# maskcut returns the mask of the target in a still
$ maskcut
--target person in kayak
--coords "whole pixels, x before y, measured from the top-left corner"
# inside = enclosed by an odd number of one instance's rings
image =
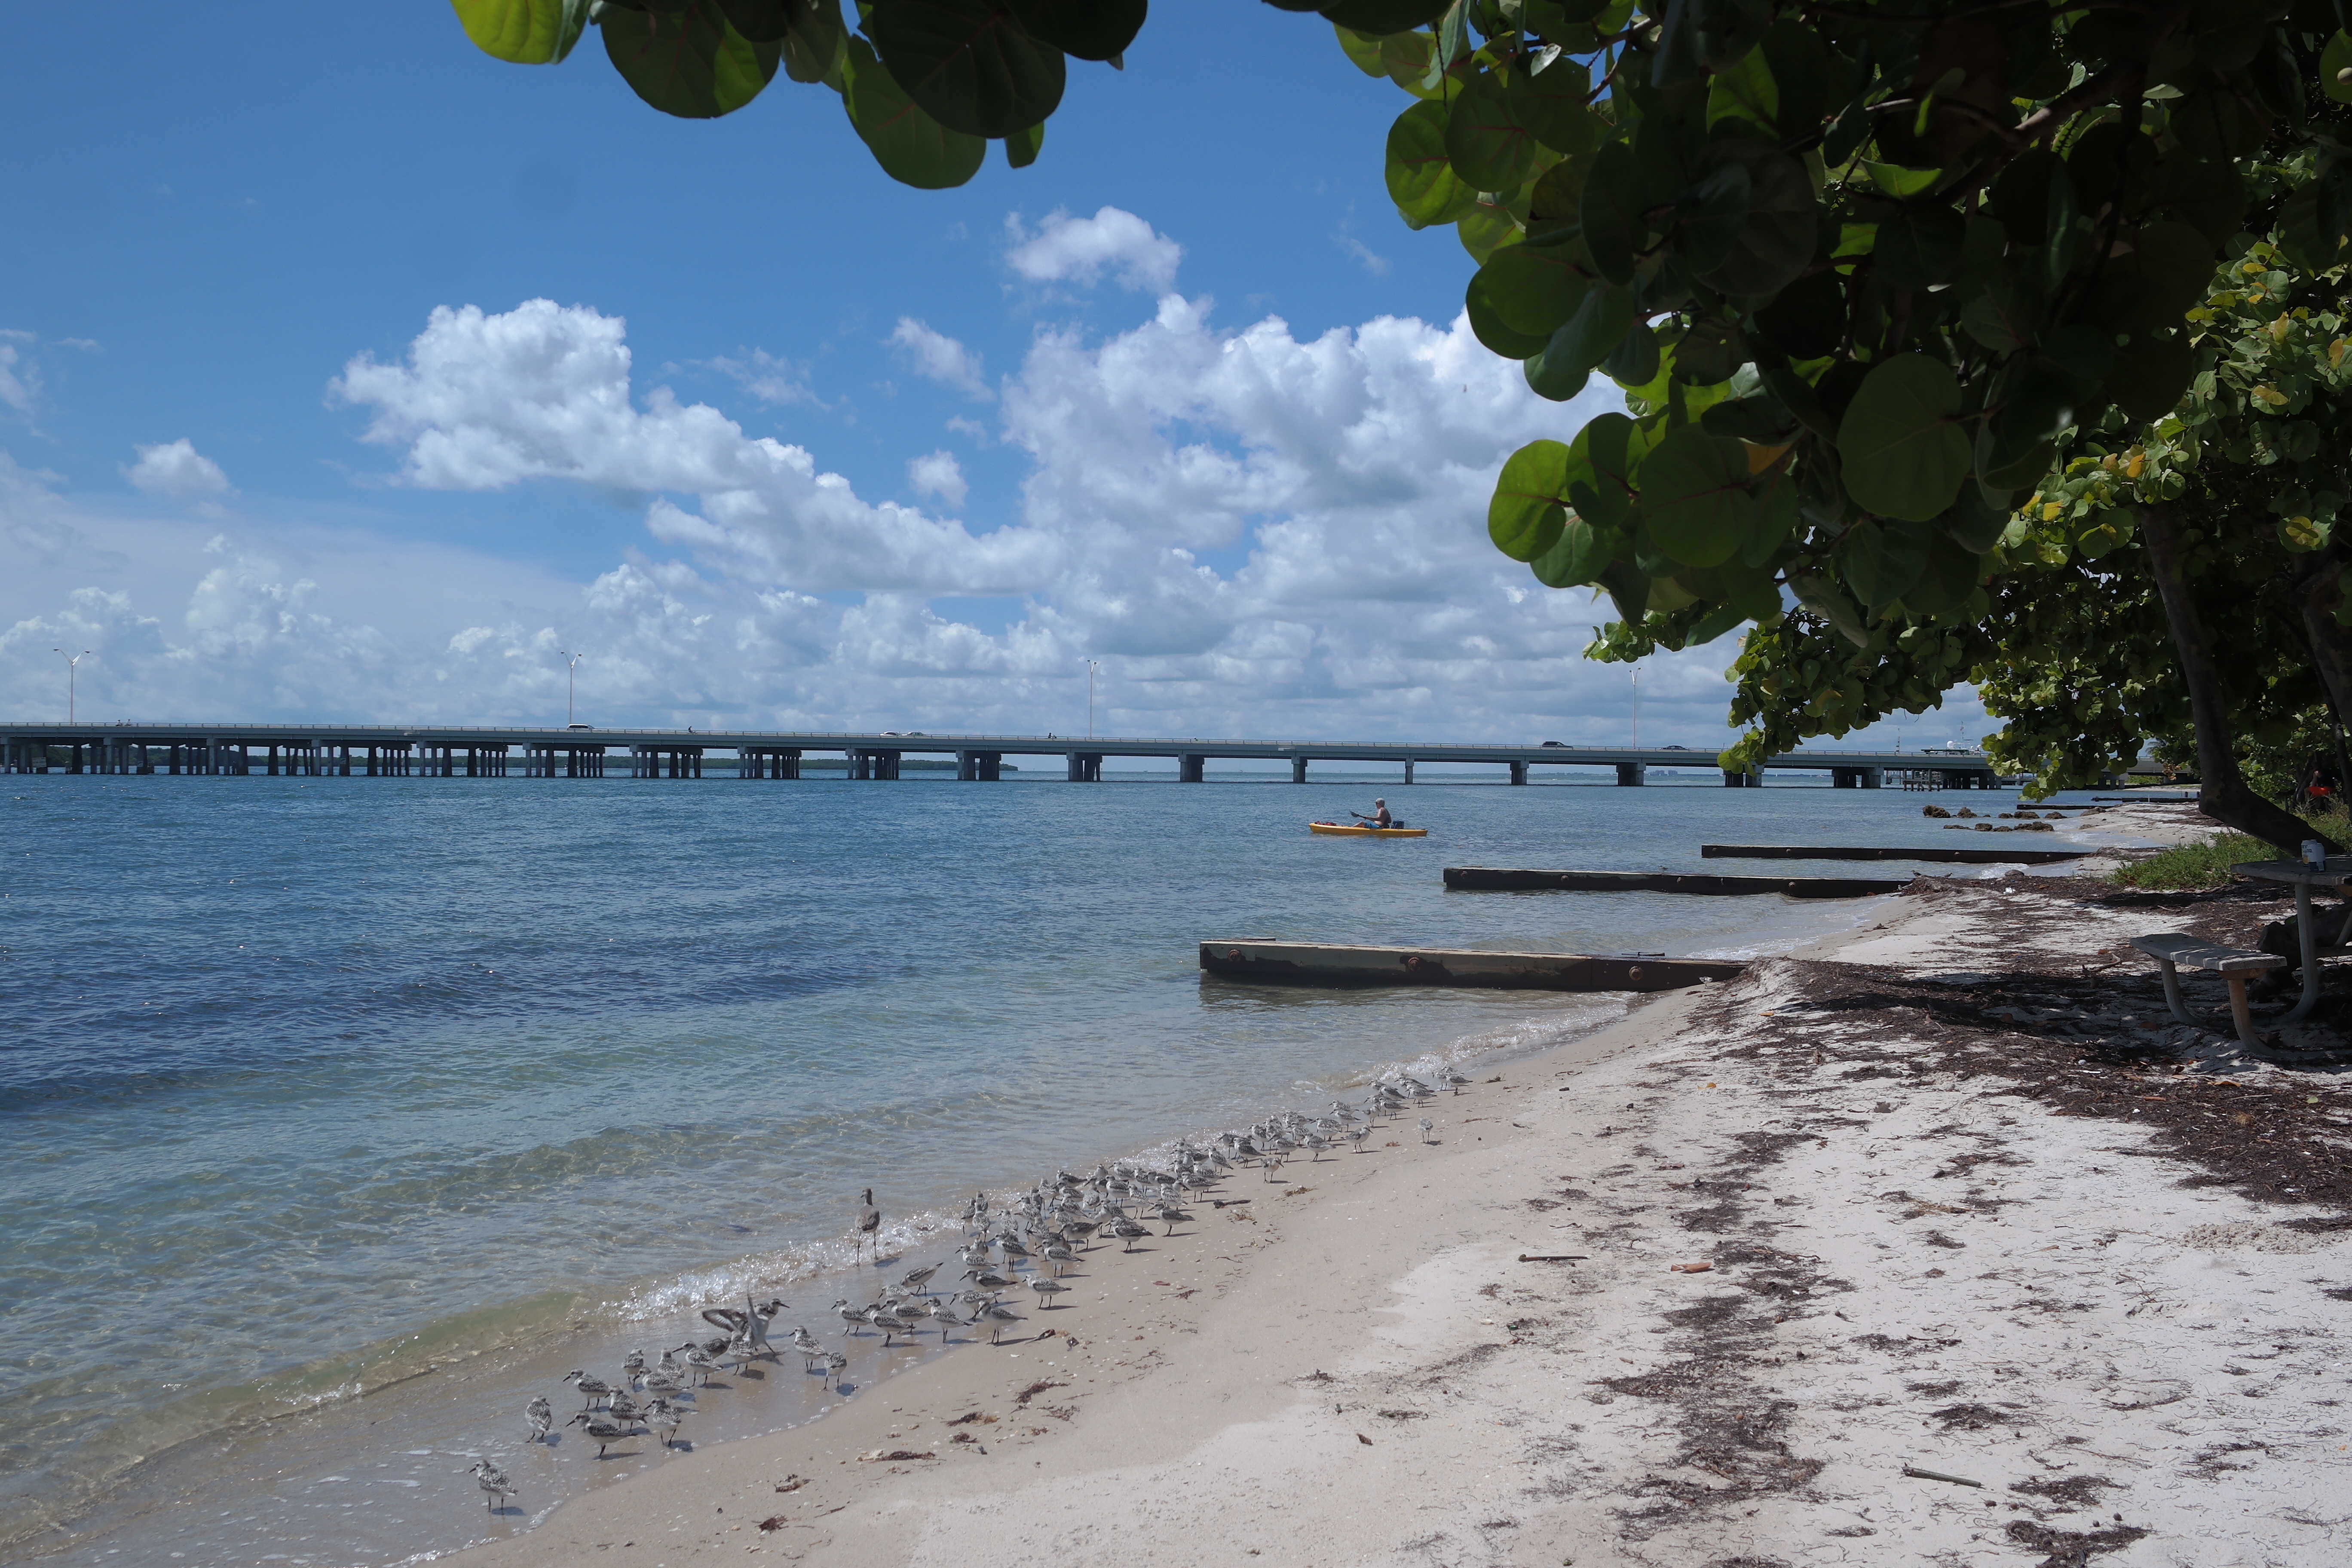
[[[1375,813],[1368,816],[1351,811],[1350,815],[1366,826],[1375,829],[1386,829],[1394,826],[1394,820],[1383,799],[1375,798]]]

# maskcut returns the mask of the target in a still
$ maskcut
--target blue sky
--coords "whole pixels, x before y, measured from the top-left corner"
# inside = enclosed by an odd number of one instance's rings
[[[1538,404],[1455,322],[1470,264],[1449,231],[1408,232],[1385,200],[1380,151],[1403,96],[1354,70],[1318,22],[1244,0],[1160,5],[1121,73],[1077,63],[1039,163],[940,193],[900,188],[877,171],[829,90],[778,80],[752,106],[717,122],[670,121],[637,102],[589,37],[563,67],[514,68],[474,51],[444,5],[158,8],[108,34],[101,72],[69,7],[15,14],[5,116],[20,155],[0,175],[10,221],[0,237],[0,668],[13,712],[47,712],[58,641],[94,647],[81,686],[89,715],[534,719],[562,692],[557,646],[587,645],[581,689],[614,721],[1061,728],[1099,657],[1112,724],[1129,732],[1622,737],[1625,672],[1579,661],[1586,595],[1549,594],[1484,543],[1482,502],[1494,464],[1520,440],[1572,430],[1580,413]],[[1645,668],[1645,737],[1719,743],[1727,641]],[[1983,730],[1972,705],[1907,727],[1921,742]],[[591,380],[554,384],[542,356],[566,349]]]

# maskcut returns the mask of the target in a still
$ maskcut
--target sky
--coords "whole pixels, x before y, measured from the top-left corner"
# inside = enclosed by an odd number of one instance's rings
[[[1067,733],[1084,722],[1091,667],[1097,732],[1142,736],[1625,742],[1657,744],[1721,747],[1735,637],[1626,669],[1580,658],[1606,603],[1542,587],[1486,540],[1485,504],[1501,460],[1528,439],[1568,437],[1612,397],[1547,405],[1470,336],[1459,302],[1474,266],[1449,230],[1407,231],[1384,195],[1381,148],[1405,97],[1349,64],[1320,21],[1244,0],[1160,5],[1120,70],[1078,62],[1034,166],[991,165],[960,190],[919,193],[880,174],[829,90],[784,79],[727,119],[676,121],[639,103],[589,37],[562,66],[518,68],[479,55],[437,0],[362,7],[256,3],[223,10],[160,7],[110,33],[104,72],[56,68],[87,55],[86,26],[70,7],[16,14],[0,121],[19,150],[0,183],[0,711],[27,720],[65,717],[68,653],[80,719],[560,723],[574,654],[579,719],[604,724]],[[1990,726],[1969,700],[1863,736],[1912,746],[1974,740]]]

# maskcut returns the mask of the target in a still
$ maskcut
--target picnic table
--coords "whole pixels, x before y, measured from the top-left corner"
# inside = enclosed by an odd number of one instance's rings
[[[2319,995],[2318,961],[2323,957],[2345,956],[2347,938],[2352,938],[2352,917],[2333,943],[2323,948],[2319,942],[2312,899],[2313,889],[2323,888],[2340,891],[2352,885],[2352,856],[2331,856],[2316,868],[2299,860],[2277,860],[2234,864],[2231,868],[2233,875],[2291,885],[2294,893],[2302,972],[2302,994],[2297,1005],[2275,1021],[2284,1025],[2301,1021],[2315,1005]]]

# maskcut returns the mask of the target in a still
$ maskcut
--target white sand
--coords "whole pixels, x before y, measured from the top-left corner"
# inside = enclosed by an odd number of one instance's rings
[[[1730,1061],[1748,1019],[1787,1005],[1791,965],[1774,960],[1734,984],[1659,998],[1612,1030],[1434,1103],[1438,1143],[1423,1147],[1411,1118],[1375,1135],[1375,1152],[1290,1164],[1278,1185],[1246,1172],[1171,1239],[1088,1253],[1064,1310],[1031,1314],[1055,1339],[958,1348],[802,1429],[690,1454],[562,1507],[539,1530],[465,1553],[471,1564],[701,1563],[775,1558],[820,1564],[2023,1564],[2191,1565],[2343,1563],[2352,1463],[2345,1305],[2321,1294],[2352,1278],[2347,1234],[2281,1230],[2298,1212],[2176,1184],[2190,1173],[2121,1122],[2055,1115],[1982,1075],[1850,1079],[1850,1066]],[[1994,962],[1971,937],[1974,896],[1885,900],[1878,925],[1816,951],[1933,974]],[[1906,1015],[1823,1016],[1813,1028],[1900,1048]],[[1981,1489],[1906,1476],[1906,1465],[1980,1481]],[[1518,1262],[1520,1253],[1583,1255],[1566,1264]]]

